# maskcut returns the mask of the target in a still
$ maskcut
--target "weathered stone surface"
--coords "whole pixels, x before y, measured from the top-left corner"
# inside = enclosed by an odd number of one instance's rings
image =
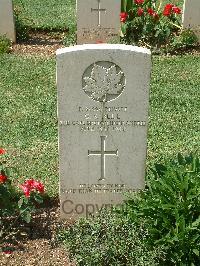
[[[196,34],[198,36],[199,42],[200,40],[200,0],[185,0],[184,4],[183,13],[183,27],[186,28],[192,29]]]
[[[121,0],[77,0],[77,44],[86,44],[93,43],[93,44],[101,42],[106,43],[114,39],[119,41],[120,31],[120,20]]]
[[[108,44],[95,45],[91,44],[66,48],[57,50],[57,76],[58,98],[59,142],[60,166],[59,165],[60,179],[61,218],[82,216],[97,212],[101,207],[121,203],[124,197],[123,193],[143,188],[144,183],[146,151],[150,77],[151,63],[151,56],[149,50],[132,46]]]
[[[12,0],[0,0],[0,35],[7,35],[5,36],[14,42],[16,41],[15,27],[14,23],[13,10]]]

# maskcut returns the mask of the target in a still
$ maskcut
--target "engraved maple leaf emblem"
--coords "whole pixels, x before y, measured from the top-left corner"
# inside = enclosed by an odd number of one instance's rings
[[[97,101],[104,102],[109,101],[109,100],[117,97],[123,90],[125,85],[123,83],[123,75],[124,75],[122,71],[117,71],[116,65],[113,64],[113,65],[108,68],[95,64],[94,65],[91,72],[91,76],[83,78],[85,82],[85,86],[83,88],[84,91],[93,99]]]

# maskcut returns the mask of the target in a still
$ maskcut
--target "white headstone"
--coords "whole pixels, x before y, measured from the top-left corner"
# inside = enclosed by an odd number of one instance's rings
[[[115,40],[119,39],[120,33],[120,20],[121,0],[77,0],[77,44],[102,43],[100,42],[107,43],[115,38]]]
[[[5,36],[11,40],[11,41],[15,42],[16,40],[15,28],[14,24],[13,9],[12,0],[0,0],[0,35],[7,35]]]
[[[185,0],[184,4],[183,13],[183,27],[186,28],[192,29],[196,34],[198,36],[199,42],[200,40],[200,0]]]
[[[96,45],[92,44],[66,48],[57,50],[57,77],[58,99],[59,139],[59,152],[60,160],[59,164],[60,182],[61,218],[74,218],[78,215],[87,216],[91,213],[95,213],[103,207],[122,203],[124,196],[124,192],[130,192],[144,187],[144,183],[147,137],[150,74],[151,66],[151,55],[149,50],[132,46],[109,44],[102,44]]]

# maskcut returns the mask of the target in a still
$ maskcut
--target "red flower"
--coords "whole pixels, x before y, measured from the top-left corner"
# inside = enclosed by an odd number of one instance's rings
[[[0,155],[7,153],[5,152],[7,151],[2,148],[0,148]]]
[[[167,9],[172,10],[172,9],[174,5],[170,3],[165,5],[165,9]]]
[[[143,8],[139,7],[137,11],[138,16],[142,16],[144,12]]]
[[[7,179],[7,176],[3,174],[0,174],[0,183],[5,183]]]
[[[30,187],[29,187],[24,184],[25,185],[20,185],[20,188],[23,190],[24,194],[27,198],[30,197],[30,193],[31,191]]]
[[[172,8],[175,6],[172,4],[166,4],[164,8],[163,15],[166,16],[170,16],[172,13]]]
[[[40,182],[37,181],[33,179],[29,179],[28,181],[27,179],[23,185],[20,185],[20,186],[24,193],[26,197],[30,197],[30,193],[35,190],[39,192],[40,193],[44,193],[44,185]]]
[[[144,0],[134,0],[135,4],[143,4],[144,2]]]
[[[30,188],[31,190],[34,186],[35,180],[33,179],[28,179],[30,180],[26,180],[24,184],[26,186]]]
[[[155,12],[153,9],[149,8],[148,7],[147,11],[149,15],[153,16]]]
[[[123,23],[127,20],[128,14],[127,12],[121,12],[120,17],[120,21]]]
[[[175,14],[181,14],[181,9],[178,7],[174,6],[172,9]]]
[[[149,8],[147,10],[148,14],[154,18],[155,20],[159,20],[159,16],[158,13],[156,13],[153,9]]]
[[[43,193],[44,193],[44,186],[41,182],[35,181],[34,182],[33,188],[37,190],[38,192]]]

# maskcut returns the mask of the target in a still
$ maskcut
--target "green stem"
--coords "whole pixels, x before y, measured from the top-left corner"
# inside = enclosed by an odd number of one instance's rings
[[[182,26],[176,24],[170,21],[169,23],[176,27],[180,29],[182,29]]]

